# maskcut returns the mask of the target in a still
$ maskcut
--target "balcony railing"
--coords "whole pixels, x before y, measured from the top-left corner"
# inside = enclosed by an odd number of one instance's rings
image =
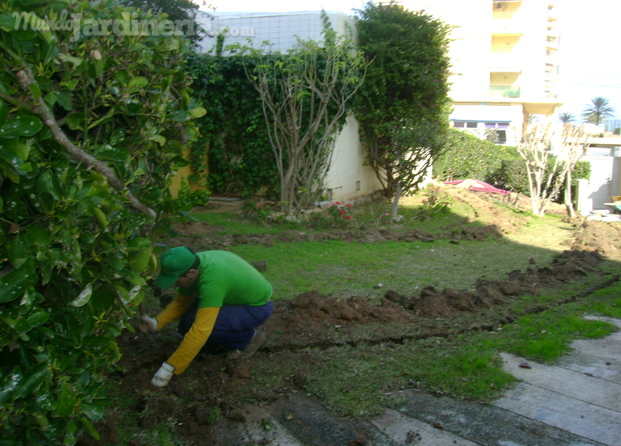
[[[518,98],[520,97],[521,92],[519,87],[507,86],[490,86],[489,93],[490,97]]]

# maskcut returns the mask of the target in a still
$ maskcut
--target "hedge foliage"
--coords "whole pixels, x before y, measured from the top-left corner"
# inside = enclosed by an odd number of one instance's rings
[[[518,153],[515,147],[498,145],[460,130],[452,129],[449,131],[451,150],[434,164],[434,176],[440,180],[445,181],[464,179],[474,179],[484,181],[499,188],[530,196],[530,192],[525,162]],[[575,187],[577,179],[590,179],[590,163],[586,161],[579,161],[572,173],[572,178]],[[563,197],[564,186],[560,190],[559,197]],[[553,165],[553,160],[549,161],[548,165]]]
[[[3,445],[34,444],[74,444],[80,427],[98,435],[91,425],[103,415],[104,402],[97,396],[104,376],[120,355],[114,338],[124,329],[146,292],[146,284],[155,267],[152,239],[167,225],[167,216],[174,208],[168,189],[170,175],[182,163],[182,142],[195,136],[191,119],[205,112],[192,101],[183,65],[189,42],[172,36],[163,36],[152,30],[144,35],[123,35],[121,26],[102,30],[96,26],[132,20],[163,20],[136,10],[123,8],[114,0],[96,2],[69,0],[10,0],[0,3],[0,238],[0,436]]]
[[[451,148],[449,152],[441,157],[434,165],[434,176],[445,181],[464,179],[475,179],[491,183],[498,181],[498,173],[501,168],[503,160],[522,160],[515,147],[498,145],[486,140],[481,139],[466,132],[455,129],[449,129],[449,144]]]
[[[213,195],[232,196],[246,196],[253,195],[263,187],[267,188],[276,197],[279,188],[274,179],[278,176],[274,157],[268,136],[259,94],[249,82],[243,66],[251,64],[249,57],[241,56],[222,57],[217,55],[205,54],[190,59],[188,68],[193,80],[193,87],[196,97],[202,100],[208,112],[199,122],[201,134],[205,136],[193,144],[190,158],[195,175],[188,179],[194,184],[207,185]]]

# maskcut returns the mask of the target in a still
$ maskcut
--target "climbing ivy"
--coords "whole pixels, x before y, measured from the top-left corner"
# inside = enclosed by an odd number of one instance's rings
[[[199,122],[202,138],[192,145],[190,160],[195,175],[189,179],[194,183],[206,181],[213,195],[252,195],[265,186],[271,195],[277,194],[278,186],[274,180],[277,175],[275,163],[268,138],[259,95],[247,80],[244,70],[244,63],[252,63],[241,56],[226,57],[207,55],[203,55],[191,59],[188,68],[191,74],[196,97],[202,100],[208,112]]]

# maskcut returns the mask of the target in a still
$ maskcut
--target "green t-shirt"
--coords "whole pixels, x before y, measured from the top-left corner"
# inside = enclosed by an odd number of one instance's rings
[[[200,261],[200,277],[192,287],[178,290],[181,295],[191,295],[198,292],[200,301],[199,308],[218,307],[225,305],[248,305],[257,306],[266,304],[272,297],[272,286],[262,274],[253,266],[237,255],[227,251],[213,250],[196,253]]]

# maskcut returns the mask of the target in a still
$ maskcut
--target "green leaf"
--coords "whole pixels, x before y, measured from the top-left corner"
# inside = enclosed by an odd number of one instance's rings
[[[0,160],[3,160],[18,172],[22,172],[22,168],[29,154],[28,147],[17,138],[9,139],[4,139],[0,138]]]
[[[5,102],[1,100],[0,101],[0,126],[2,126],[6,121],[8,114],[8,108]]]
[[[169,118],[174,121],[181,122],[187,121],[190,117],[190,113],[187,111],[180,110],[182,111],[176,111],[172,112],[169,114]]]
[[[131,88],[138,87],[143,88],[147,86],[149,82],[147,78],[141,76],[137,76],[132,79],[129,83],[129,88]]]
[[[52,174],[49,170],[46,170],[38,177],[36,185],[38,195],[40,196],[45,193],[50,195],[54,202],[60,202],[63,198],[63,194],[62,189],[59,183],[57,176]],[[51,205],[56,203],[48,203]]]
[[[94,61],[88,61],[87,64],[87,74],[89,78],[94,80],[100,77],[103,72],[104,65],[104,61],[102,60],[96,60]]]
[[[80,420],[82,424],[83,424],[85,428],[91,435],[95,440],[99,441],[100,439],[100,435],[98,432],[91,423],[86,417],[81,417]]]
[[[23,374],[20,367],[18,366],[13,369],[11,373],[4,378],[0,384],[0,405],[9,399],[10,399],[14,392],[20,385],[23,379]]]
[[[124,259],[113,254],[109,254],[106,259],[109,266],[113,269],[117,271],[121,271],[122,270],[126,267],[126,262],[125,264]]]
[[[29,87],[33,95],[34,100],[38,100],[41,96],[41,92],[40,88],[38,84],[30,84],[30,86]]]
[[[103,417],[104,413],[104,406],[100,404],[93,404],[81,403],[81,407],[85,414],[90,420],[94,421],[98,421]]]
[[[60,417],[67,417],[72,414],[76,404],[77,398],[73,389],[71,385],[65,382],[62,385],[57,397],[55,414]]]
[[[45,102],[50,105],[54,106],[57,100],[57,94],[56,96],[55,92],[52,91],[48,93],[44,96],[44,98]]]
[[[205,108],[201,107],[194,107],[196,108],[190,110],[190,116],[194,119],[202,117],[206,115],[207,111]]]
[[[31,414],[35,419],[43,431],[45,431],[49,429],[50,425],[49,421],[46,416],[42,413],[39,412],[35,412]]]
[[[24,372],[24,379],[14,394],[13,399],[23,398],[33,392],[36,388],[45,378],[48,374],[49,370],[47,362],[43,362],[43,363],[32,366]]]
[[[7,255],[11,264],[14,268],[18,268],[24,264],[30,257],[29,250],[21,236],[17,234],[17,236],[9,240],[7,243],[8,252]]]
[[[58,102],[65,110],[69,111],[73,110],[73,106],[72,102],[71,95],[69,92],[65,91],[57,91],[56,94],[56,98]]]
[[[75,112],[70,114],[66,117],[67,126],[68,125],[71,130],[77,130],[82,129],[82,126],[84,122],[84,114],[82,113]]]
[[[140,101],[136,100],[130,100],[126,102],[125,106],[128,114],[133,116],[142,114],[144,113],[144,109],[143,105]]]
[[[103,161],[107,161],[124,162],[130,157],[130,153],[126,148],[122,147],[116,147],[106,144],[99,147],[95,152],[95,156],[99,159]]]
[[[34,247],[41,248],[50,244],[51,238],[50,232],[44,227],[39,225],[35,225],[37,226],[32,226],[27,229],[25,239],[29,247]]]
[[[35,259],[30,258],[21,266],[11,271],[0,279],[0,288],[2,292],[0,295],[0,303],[4,303],[12,301],[22,296],[26,289],[35,284],[37,280]]]
[[[59,54],[59,59],[66,62],[71,64],[75,66],[73,68],[79,67],[78,66],[84,61],[81,58],[72,56],[63,53]]]
[[[92,331],[94,326],[93,312],[90,305],[85,305],[81,307],[74,307],[70,306],[67,308],[69,315],[67,315],[66,320],[68,331],[69,334],[76,344],[80,344],[89,336],[93,335]]]
[[[38,309],[32,313],[28,316],[27,321],[30,325],[33,328],[44,324],[48,321],[50,317],[50,313],[42,309]]]
[[[15,28],[15,22],[16,18],[14,14],[2,13],[4,14],[0,14],[0,27],[3,31],[10,32],[14,30]]]
[[[137,238],[129,241],[128,244],[128,250],[130,253],[130,267],[132,271],[141,272],[146,268],[150,260],[153,249],[150,239]]]
[[[35,135],[41,128],[43,124],[41,120],[37,117],[25,115],[20,115],[6,122],[0,129],[0,138],[13,138],[21,136],[28,137]]]
[[[89,302],[92,296],[92,287],[93,283],[91,281],[82,291],[69,305],[73,306],[74,307],[81,307],[85,305],[85,304]]]
[[[92,213],[96,220],[99,227],[104,230],[107,229],[108,225],[109,225],[109,221],[106,215],[101,209],[96,207],[92,207],[91,209]]]
[[[160,144],[160,146],[164,146],[166,143],[166,139],[164,136],[160,135],[153,135],[155,136],[151,136],[149,139],[154,141]]]

